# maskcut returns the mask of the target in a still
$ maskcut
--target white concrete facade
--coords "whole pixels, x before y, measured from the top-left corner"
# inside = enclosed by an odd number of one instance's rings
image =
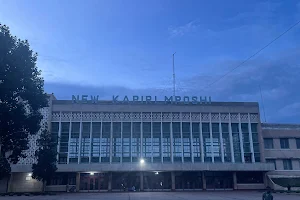
[[[82,178],[81,174],[93,172],[109,174],[108,179],[108,190],[113,189],[112,174],[121,172],[140,173],[140,186],[146,188],[144,178],[146,172],[159,172],[170,173],[171,189],[175,190],[178,186],[175,182],[176,173],[190,172],[202,174],[201,183],[203,189],[209,188],[209,173],[227,172],[232,174],[233,189],[260,189],[266,186],[266,181],[258,183],[247,183],[239,182],[242,173],[252,172],[275,173],[275,166],[271,163],[266,163],[265,158],[275,157],[284,153],[275,154],[264,148],[263,138],[270,133],[262,134],[258,103],[232,102],[215,102],[197,105],[180,103],[172,104],[161,102],[143,104],[139,103],[115,104],[110,101],[100,101],[96,104],[90,103],[73,103],[72,101],[58,100],[52,97],[48,108],[45,108],[44,119],[48,123],[51,133],[58,136],[58,173],[77,173],[76,180],[77,189],[81,191]],[[16,165],[12,166],[14,180],[19,180],[21,176],[26,179],[31,171],[31,165],[35,161],[32,157],[35,147],[36,138],[32,138],[30,144],[32,148],[28,150],[29,159],[22,160]],[[25,180],[22,187],[11,186],[11,191],[30,190],[33,184],[27,185]],[[294,148],[296,143],[292,140],[290,143],[294,150],[290,150],[288,154],[293,154],[298,151]],[[274,139],[274,146],[278,147],[280,143]],[[292,165],[298,165],[294,159]],[[22,183],[18,181],[11,185]],[[281,168],[280,163],[276,166]],[[27,182],[33,181],[28,178]],[[145,161],[142,165],[141,160]]]

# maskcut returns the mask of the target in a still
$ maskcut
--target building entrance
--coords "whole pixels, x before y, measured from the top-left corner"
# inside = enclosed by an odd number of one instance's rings
[[[80,190],[91,191],[102,191],[100,190],[107,191],[108,189],[108,174],[104,173],[82,173],[80,177]]]
[[[140,173],[138,172],[113,172],[112,175],[112,190],[115,191],[129,191],[133,190],[138,191],[140,190]]]
[[[208,190],[218,190],[233,189],[233,174],[230,172],[205,172],[206,182],[206,186]]]
[[[143,172],[143,181],[144,191],[166,191],[171,190],[171,172]]]
[[[175,189],[178,190],[198,190],[203,188],[202,185],[202,173],[200,172],[176,172],[175,175]]]

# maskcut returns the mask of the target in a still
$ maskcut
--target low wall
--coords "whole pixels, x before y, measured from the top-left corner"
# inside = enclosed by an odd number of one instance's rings
[[[265,185],[263,184],[237,184],[237,189],[240,190],[252,190],[261,189],[265,189]]]
[[[35,180],[28,176],[28,173],[12,173],[12,178],[9,192],[41,192],[43,187],[43,186],[42,182]]]
[[[51,192],[66,192],[67,190],[67,185],[49,185],[47,186],[46,187],[46,191]],[[76,185],[68,185],[68,190],[73,187],[76,187]]]
[[[49,192],[66,192],[66,185],[49,185],[51,186],[46,186],[45,190]]]

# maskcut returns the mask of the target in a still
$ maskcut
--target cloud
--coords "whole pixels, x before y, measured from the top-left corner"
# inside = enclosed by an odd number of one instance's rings
[[[276,12],[280,6],[283,4],[280,2],[270,1],[267,1],[263,2],[259,2],[255,4],[253,4],[253,8],[249,8],[249,11],[243,12],[238,12],[238,14],[232,17],[225,19],[224,18],[224,22],[231,24],[255,24],[264,22],[265,23],[269,23],[272,18],[277,14]]]
[[[96,62],[91,61],[83,62],[82,60],[76,61],[78,60],[70,61],[72,60],[50,58],[48,59],[44,57],[39,57],[37,65],[42,71],[42,75],[47,83],[58,83],[74,85],[82,85],[94,87],[98,87],[116,85],[116,86],[121,85],[125,87],[138,89],[148,87],[149,84],[152,84],[154,79],[156,80],[156,87],[164,87],[167,78],[161,73],[158,75],[157,70],[153,69],[145,68],[148,64],[141,64],[136,67],[132,65],[128,66],[122,63],[122,60],[116,62],[113,58],[111,62],[104,60],[100,60]]]
[[[46,82],[45,85],[45,91],[48,93],[54,93],[57,99],[62,99],[67,100],[71,99],[71,95],[99,95],[100,100],[111,100],[113,95],[117,95],[124,96],[126,95],[131,96],[135,95],[144,96],[148,95],[153,96],[157,96],[161,99],[164,95],[172,95],[172,91],[171,89],[150,87],[145,89],[131,89],[127,87],[121,86],[115,86],[107,85],[100,87],[102,86],[91,86],[71,84],[53,83]]]
[[[300,102],[296,102],[285,106],[278,111],[278,113],[284,117],[290,117],[299,116],[300,114]]]
[[[300,85],[300,67],[297,63],[297,60],[300,56],[300,49],[289,49],[274,55],[273,60],[268,57],[261,56],[248,62],[242,67],[236,70],[218,82],[209,87],[204,87],[220,77],[220,75],[229,69],[228,65],[235,66],[236,63],[240,63],[240,60],[224,60],[214,64],[215,68],[212,70],[220,72],[216,74],[210,72],[196,75],[186,78],[177,78],[176,95],[184,95],[211,96],[213,101],[254,101],[259,102],[262,109],[259,86],[261,86],[266,116],[268,122],[276,122],[300,123],[300,94],[296,86]],[[165,95],[172,95],[172,82],[161,87],[156,84],[148,85],[144,88],[130,88],[126,86],[116,85],[90,86],[70,84],[63,84],[46,82],[46,92],[54,92],[58,99],[70,99],[72,94],[77,94],[100,95],[101,99],[111,100],[112,95],[148,95],[157,96],[161,98]]]
[[[262,109],[262,101],[259,87],[261,87],[266,115],[268,122],[289,122],[300,123],[300,112],[291,110],[295,109],[300,111],[297,104],[293,104],[297,101],[300,101],[300,94],[296,86],[300,85],[300,66],[297,61],[300,55],[300,49],[286,49],[285,51],[273,54],[272,58],[265,56],[260,56],[248,62],[244,65],[221,79],[219,77],[242,61],[238,60],[225,60],[214,64],[213,72],[215,70],[219,74],[209,73],[210,74],[195,75],[186,79],[178,80],[179,84],[178,91],[179,95],[188,95],[192,94],[199,95],[210,95],[214,101],[255,101],[259,102]],[[289,116],[298,116],[292,118]],[[211,83],[215,83],[208,87]],[[292,113],[289,115],[285,113]],[[201,68],[206,66],[200,66]]]
[[[194,30],[199,26],[198,22],[195,20],[193,21],[191,21],[183,25],[175,27],[171,26],[168,29],[168,30],[170,37],[177,37],[182,36],[193,31]]]

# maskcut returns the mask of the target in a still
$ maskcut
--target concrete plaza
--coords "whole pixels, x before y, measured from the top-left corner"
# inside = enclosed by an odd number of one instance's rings
[[[262,200],[262,192],[256,191],[208,191],[206,192],[146,192],[124,193],[76,193],[62,194],[58,194],[54,196],[22,196],[2,197],[3,199],[16,200],[50,200],[99,200],[103,199],[108,200],[166,200],[197,200],[201,199],[206,200]],[[300,194],[274,194],[274,200],[282,200],[286,198],[290,200],[300,200]]]

